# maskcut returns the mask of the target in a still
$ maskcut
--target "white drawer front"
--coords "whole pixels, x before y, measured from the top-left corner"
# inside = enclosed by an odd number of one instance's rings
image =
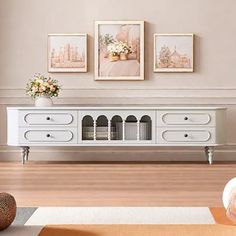
[[[159,113],[158,126],[178,125],[203,125],[214,126],[215,124],[215,113],[211,111],[199,111],[195,112],[187,111],[160,111]]]
[[[50,130],[42,129],[27,129],[21,128],[19,133],[20,137],[20,143],[61,143],[65,144],[70,143],[77,143],[77,132],[76,128],[72,129],[64,129]]]
[[[159,128],[161,129],[157,129],[158,135],[158,143],[214,143],[215,141],[215,130],[214,128],[204,129],[177,129]]]
[[[23,126],[28,126],[47,125],[52,126],[57,125],[76,126],[77,122],[77,112],[75,111],[65,111],[58,112],[36,111],[22,111],[20,114],[20,125]]]

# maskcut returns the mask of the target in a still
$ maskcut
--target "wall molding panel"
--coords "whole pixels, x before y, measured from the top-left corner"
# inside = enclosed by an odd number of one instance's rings
[[[140,88],[135,87],[129,88],[130,87],[118,88],[115,87],[105,88],[62,88],[59,99],[62,98],[91,97],[96,97],[98,94],[102,97],[135,97],[189,97],[193,98],[194,97],[206,97],[215,98],[219,97],[228,98],[236,98],[236,88],[145,88]],[[0,88],[0,98],[24,98],[28,96],[25,93],[25,88]]]
[[[66,88],[61,91],[60,97],[54,99],[54,104],[186,104],[201,104],[224,105],[236,105],[236,89],[221,89],[217,88],[209,89],[165,89],[157,89],[125,88],[121,89],[111,88],[88,88],[78,89]],[[25,94],[25,89],[19,89],[15,88],[9,89],[0,88],[0,104],[3,105],[9,104],[13,105],[18,104],[33,104],[32,100]]]

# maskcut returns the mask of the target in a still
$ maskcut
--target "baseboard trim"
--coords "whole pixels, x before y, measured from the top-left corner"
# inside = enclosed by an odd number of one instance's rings
[[[204,147],[171,147],[158,146],[160,147],[144,147],[146,146],[140,147],[129,147],[125,146],[113,147],[115,146],[109,147],[97,147],[99,146],[94,147],[88,146],[90,147],[82,146],[75,147],[71,146],[73,147],[31,147],[31,152],[40,153],[59,153],[57,152],[71,153],[78,152],[78,153],[82,152],[95,153],[99,152],[104,153],[116,152],[120,153],[125,152],[132,152],[140,153],[145,152],[143,153],[152,152],[161,153],[165,152],[172,153],[199,153],[203,151]],[[232,146],[219,146],[215,147],[215,152],[222,153],[226,152],[235,153],[236,151],[236,146],[234,145]],[[14,147],[2,145],[0,147],[0,153],[3,152],[10,152],[14,153],[16,152],[20,152],[20,147]]]
[[[30,149],[30,160],[55,161],[207,161],[202,147],[164,147],[151,148],[145,147],[141,148],[125,147],[98,147],[58,148],[41,148],[35,147]],[[215,161],[236,161],[236,146],[230,147],[224,146],[226,147],[217,147],[215,151]],[[21,157],[21,152],[20,148],[4,147],[2,146],[0,149],[0,161],[20,161]]]

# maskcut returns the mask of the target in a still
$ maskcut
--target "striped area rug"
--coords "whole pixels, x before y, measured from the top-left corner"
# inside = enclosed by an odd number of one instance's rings
[[[62,235],[71,236],[77,235],[96,236],[108,235],[108,233],[114,231],[112,236],[130,236],[127,234],[119,234],[119,228],[121,231],[126,229],[134,235],[142,235],[137,232],[137,234],[134,233],[136,226],[142,226],[138,232],[145,231],[149,233],[141,236],[147,236],[158,235],[160,229],[167,233],[162,235],[169,235],[173,236],[178,235],[186,235],[184,234],[169,234],[174,228],[178,231],[189,230],[197,230],[196,232],[214,230],[218,227],[217,231],[222,232],[219,228],[219,224],[223,224],[226,229],[235,230],[234,226],[226,226],[232,224],[225,215],[225,210],[221,208],[193,207],[40,207],[38,208],[19,208],[17,216],[13,226],[2,232],[1,235],[20,236],[22,235],[26,236],[30,235],[31,236],[37,235],[44,236],[54,235],[58,236]],[[96,231],[102,231],[102,234],[97,234]],[[92,234],[86,234],[87,231],[92,232]],[[234,234],[230,234],[236,236],[236,230]],[[226,234],[218,234],[221,235],[228,235]],[[204,234],[198,234],[203,236]],[[189,235],[193,234],[185,234]]]

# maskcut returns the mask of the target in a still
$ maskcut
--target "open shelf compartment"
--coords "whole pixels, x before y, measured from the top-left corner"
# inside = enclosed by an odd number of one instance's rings
[[[121,141],[131,141],[129,140],[138,141],[145,141],[152,140],[152,118],[148,115],[144,115],[140,118],[138,118],[134,115],[129,115],[123,118],[119,115],[113,115],[111,118],[105,115],[101,115],[94,117],[91,115],[84,115],[82,118],[82,141],[87,141],[91,140],[96,141],[116,141],[114,140]]]

